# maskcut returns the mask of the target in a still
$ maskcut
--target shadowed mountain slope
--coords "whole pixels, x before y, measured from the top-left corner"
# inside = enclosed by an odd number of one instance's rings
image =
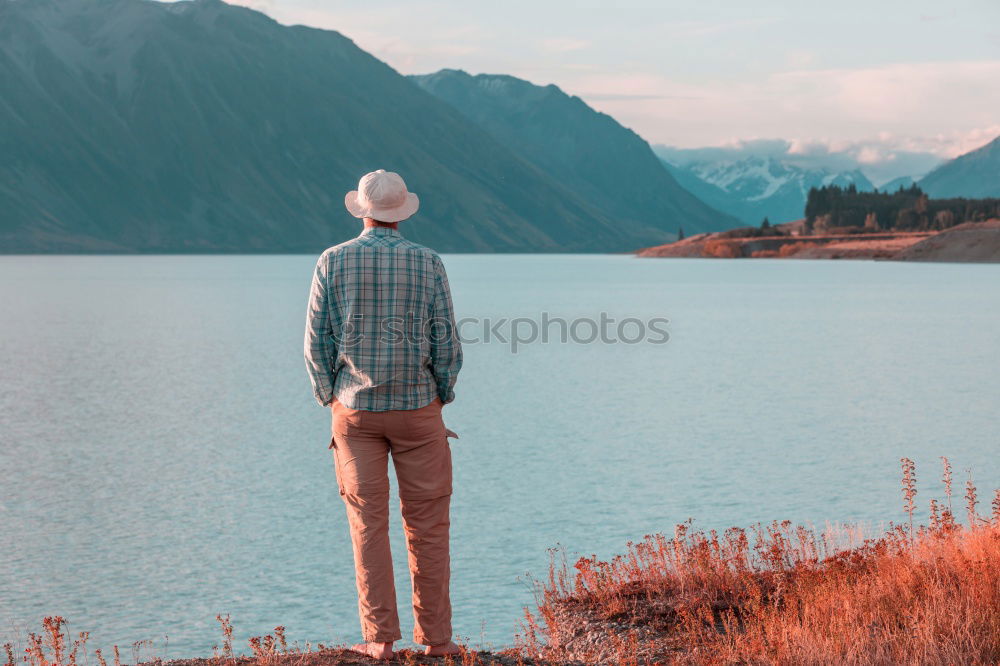
[[[645,226],[674,233],[681,227],[688,231],[720,230],[737,226],[739,221],[710,207],[679,185],[656,156],[647,142],[606,114],[595,111],[578,97],[568,95],[554,85],[541,86],[507,75],[480,74],[473,76],[461,70],[445,69],[432,74],[410,76],[421,86],[452,105],[506,146],[601,209],[605,214],[630,226]]]
[[[604,208],[525,160],[467,118],[334,31],[281,25],[261,13],[213,0],[165,3],[142,0],[0,0],[0,252],[131,251],[315,252],[357,233],[359,225],[344,209],[343,197],[363,173],[380,167],[400,172],[422,200],[421,211],[404,225],[406,236],[445,251],[577,251],[624,250],[669,240],[669,223],[638,223],[608,215]]]
[[[962,197],[969,198],[981,198],[1000,197],[1000,136],[988,144],[945,163],[932,171],[917,183],[931,197],[944,198]]]

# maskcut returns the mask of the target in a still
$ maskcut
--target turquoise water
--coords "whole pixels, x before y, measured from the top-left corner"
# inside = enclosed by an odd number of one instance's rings
[[[937,491],[938,455],[951,456],[959,480],[972,467],[983,498],[1000,484],[996,414],[1000,401],[1000,266],[855,262],[643,260],[625,256],[460,256],[445,257],[460,317],[491,317],[666,317],[667,344],[526,344],[514,354],[502,343],[466,345],[466,364],[445,421],[462,436],[453,446],[456,474],[453,504],[453,599],[456,633],[474,644],[508,644],[533,593],[524,573],[545,576],[549,548],[561,543],[571,555],[619,553],[627,542],[693,517],[696,525],[718,528],[786,518],[800,522],[900,520],[899,457],[916,459],[922,507]],[[61,614],[100,647],[152,639],[144,654],[177,657],[209,654],[220,641],[214,614],[231,613],[238,643],[283,623],[291,640],[338,643],[359,638],[348,531],[328,452],[328,414],[313,402],[301,355],[302,327],[313,256],[0,257],[0,534],[0,642],[23,628],[37,630],[42,615]],[[393,545],[405,638],[410,630],[405,552],[397,519]]]

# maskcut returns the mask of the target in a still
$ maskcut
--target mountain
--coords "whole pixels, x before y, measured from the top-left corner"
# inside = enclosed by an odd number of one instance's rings
[[[281,25],[261,13],[213,0],[162,3],[145,0],[0,0],[0,252],[154,251],[159,252],[316,252],[357,233],[360,224],[344,209],[343,196],[365,172],[381,167],[400,172],[423,202],[419,213],[405,224],[406,236],[444,251],[589,251],[628,250],[673,238],[677,219],[624,220],[523,158],[453,108],[334,31]],[[710,224],[710,213],[692,202],[696,223]]]
[[[1000,197],[1000,136],[984,146],[960,156],[936,168],[919,181],[919,186],[931,197],[943,198],[956,197],[977,198]]]
[[[653,145],[654,153],[671,164],[681,166],[699,163],[737,162],[750,157],[771,158],[784,165],[793,166],[809,171],[820,171],[829,174],[849,173],[859,169],[871,183],[885,183],[903,176],[912,176],[916,179],[943,163],[942,159],[930,152],[905,150],[878,139],[831,143],[823,140],[792,140],[771,138],[734,140],[723,145],[683,148],[661,144]]]
[[[809,189],[825,185],[847,186],[853,183],[859,190],[869,191],[875,188],[860,170],[834,172],[824,169],[808,169],[781,161],[769,156],[752,156],[737,160],[699,161],[688,162],[677,159],[673,152],[668,160],[661,152],[661,157],[680,184],[711,206],[737,217],[747,224],[758,225],[766,217],[773,223],[782,223],[802,218]]]
[[[913,177],[907,176],[902,176],[893,179],[881,185],[878,189],[883,192],[897,192],[900,188],[907,189],[917,181]]]
[[[708,206],[682,187],[659,161],[646,141],[605,114],[595,111],[578,97],[568,95],[554,85],[540,86],[509,75],[479,74],[474,76],[460,70],[444,69],[434,73],[409,77],[423,88],[454,107],[500,142],[544,172],[558,179],[580,197],[591,202],[609,217],[635,228],[650,226],[675,232],[682,226],[687,233],[724,229],[739,225],[739,221]]]

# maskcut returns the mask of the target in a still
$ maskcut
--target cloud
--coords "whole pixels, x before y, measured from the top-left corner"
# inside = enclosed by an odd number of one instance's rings
[[[824,169],[835,172],[859,169],[877,186],[900,176],[920,177],[947,159],[980,147],[1000,135],[1000,125],[947,136],[917,137],[902,137],[887,133],[859,140],[798,139],[766,139],[762,138],[733,140],[714,146],[687,148],[657,145],[655,152],[673,163],[683,165],[703,161],[734,161],[752,157],[770,157],[786,163],[810,169]]]
[[[849,152],[856,164],[875,165],[906,162],[914,168],[926,169],[933,159],[952,158],[985,143],[1000,134],[1000,60],[991,61],[911,63],[849,69],[796,69],[769,74],[757,79],[708,80],[674,77],[640,69],[619,73],[608,71],[579,71],[561,86],[633,129],[652,142],[685,147],[716,146],[737,141],[757,137],[806,137],[806,142],[823,144],[827,153]],[[804,158],[811,153],[799,145],[794,150]],[[913,157],[928,153],[930,158]]]
[[[770,88],[798,97],[808,96],[814,100],[830,104],[842,118],[863,122],[887,124],[905,122],[908,116],[958,110],[954,104],[974,104],[976,108],[963,110],[975,114],[978,108],[991,107],[988,112],[979,114],[980,121],[985,121],[988,116],[996,117],[994,110],[1000,102],[1000,90],[994,83],[1000,79],[1000,61],[973,61],[969,62],[941,62],[892,64],[878,67],[850,69],[797,70],[775,74],[770,77]]]
[[[904,140],[887,133],[878,136],[855,140],[797,139],[790,142],[788,158],[792,163],[815,168],[827,168],[834,171],[860,169],[874,184],[879,185],[900,176],[920,177],[948,158],[912,141]]]
[[[1000,136],[1000,123],[962,131],[953,131],[924,137],[918,136],[896,137],[892,138],[896,144],[910,150],[924,150],[946,158],[953,158],[982,146]]]
[[[785,139],[751,139],[747,140],[732,140],[716,146],[708,146],[696,148],[678,148],[670,146],[658,145],[657,152],[673,163],[681,165],[704,161],[714,161],[739,160],[754,156],[779,158],[784,159],[788,156],[792,142]]]
[[[857,151],[856,158],[859,164],[868,165],[877,164],[893,159],[891,157],[875,147],[871,146],[864,146]]]

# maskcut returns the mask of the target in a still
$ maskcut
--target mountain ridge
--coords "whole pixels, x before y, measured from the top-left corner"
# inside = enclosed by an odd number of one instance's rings
[[[656,223],[675,232],[682,227],[692,230],[723,229],[738,225],[739,221],[711,208],[680,185],[658,160],[651,147],[642,137],[607,114],[595,110],[579,97],[567,94],[554,84],[540,85],[506,74],[471,74],[461,69],[443,69],[429,74],[409,75],[410,79],[455,108],[498,140],[547,173],[555,173],[581,197],[586,197],[607,214],[635,225]]]
[[[977,198],[1000,197],[1000,135],[987,144],[959,156],[939,166],[918,181],[918,185],[932,197],[954,197]]]
[[[0,87],[7,91],[0,103],[0,193],[0,252],[315,252],[357,233],[360,224],[343,209],[342,197],[363,173],[379,168],[399,171],[422,200],[421,211],[404,225],[409,238],[444,251],[622,251],[672,237],[667,227],[625,225],[501,144],[462,115],[336,31],[283,25],[256,11],[215,0],[190,0],[173,4],[138,0],[42,0],[31,2],[0,0]]]

